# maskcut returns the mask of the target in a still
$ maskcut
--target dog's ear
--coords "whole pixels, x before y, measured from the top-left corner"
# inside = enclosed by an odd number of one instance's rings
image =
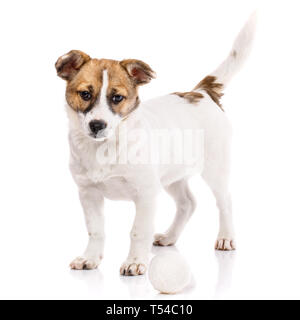
[[[128,59],[120,62],[120,65],[126,70],[128,74],[135,84],[136,85],[142,85],[150,82],[151,80],[152,79],[156,77],[156,73],[150,68],[150,66],[142,61],[134,59]]]
[[[78,50],[73,50],[68,53],[60,57],[55,64],[58,76],[65,80],[71,80],[78,72],[83,65],[91,59],[88,55]]]

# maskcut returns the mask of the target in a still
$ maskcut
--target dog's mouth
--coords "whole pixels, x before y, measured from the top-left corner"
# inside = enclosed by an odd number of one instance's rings
[[[91,134],[89,136],[92,140],[97,141],[103,141],[107,139],[107,136],[106,135],[102,135],[98,134],[97,135]]]
[[[91,133],[90,132],[89,137],[95,141],[101,141],[99,142],[107,140],[112,134],[112,130],[108,130],[106,129],[101,131],[100,130],[97,134],[93,133]]]
[[[95,137],[92,135],[88,136],[94,141],[98,141],[101,142],[106,140],[108,138],[103,136],[104,137]]]

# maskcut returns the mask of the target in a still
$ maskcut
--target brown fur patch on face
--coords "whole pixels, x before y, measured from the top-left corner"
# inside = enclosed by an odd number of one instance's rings
[[[125,117],[137,107],[139,103],[137,86],[132,81],[124,68],[120,64],[120,62],[114,60],[100,59],[102,60],[92,59],[83,65],[81,69],[72,80],[67,82],[66,98],[69,105],[72,108],[76,111],[87,112],[92,109],[99,97],[101,90],[103,81],[102,76],[104,70],[107,70],[108,76],[108,86],[106,94],[107,102],[113,112],[118,114],[122,117]],[[79,92],[88,91],[93,97],[88,101],[84,101],[81,97]],[[112,101],[112,97],[115,95],[121,95],[125,98],[119,103],[115,105]]]
[[[217,78],[213,76],[208,76],[204,78],[193,90],[197,90],[202,89],[206,91],[206,92],[217,105],[224,111],[222,106],[220,102],[220,100],[223,95],[222,91],[223,87],[223,84],[219,83],[216,82]]]
[[[172,93],[175,94],[182,98],[187,99],[189,103],[193,103],[194,104],[200,101],[200,99],[204,98],[203,94],[199,93],[200,92],[195,92],[191,91],[193,92],[176,92]]]
[[[66,95],[66,99],[70,107],[76,111],[86,112],[92,108],[96,101],[98,97],[102,84],[102,70],[101,66],[100,61],[96,59],[93,59],[84,64],[74,78],[67,82]],[[83,100],[79,93],[84,91],[88,91],[91,95],[91,99],[88,101]]]
[[[108,79],[109,83],[107,91],[107,102],[113,112],[121,116],[121,117],[125,117],[138,107],[139,103],[138,91],[138,87],[132,80],[124,68],[121,64],[121,62],[117,62],[106,67],[108,74]],[[124,97],[122,101],[116,104],[112,102],[112,97],[115,95],[120,95]]]

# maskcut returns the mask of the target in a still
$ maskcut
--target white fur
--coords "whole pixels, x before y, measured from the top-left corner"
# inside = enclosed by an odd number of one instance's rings
[[[162,187],[174,198],[177,206],[177,213],[174,221],[165,234],[155,235],[155,244],[166,245],[174,244],[177,240],[195,208],[195,201],[188,186],[188,178],[192,175],[200,173],[214,194],[220,214],[220,228],[216,244],[216,249],[231,250],[235,248],[230,194],[229,189],[230,156],[231,127],[225,112],[218,107],[203,90],[204,98],[195,105],[176,95],[166,95],[141,104],[125,121],[129,133],[141,129],[147,132],[157,129],[185,129],[204,130],[204,164],[200,167],[198,162],[193,165],[177,164],[164,165],[142,164],[113,164],[99,165],[97,158],[97,153],[100,148],[108,146],[113,140],[109,138],[99,142],[88,137],[86,127],[75,111],[67,106],[67,111],[70,122],[70,131],[69,138],[71,153],[70,169],[79,189],[80,198],[84,210],[89,237],[89,242],[86,250],[83,255],[72,262],[71,266],[76,269],[86,268],[91,269],[97,267],[103,256],[104,234],[103,202],[105,198],[116,200],[129,200],[135,202],[136,214],[131,233],[131,247],[127,258],[121,268],[121,274],[136,275],[145,273],[151,246],[153,241],[156,196]],[[227,82],[239,68],[246,55],[249,45],[253,23],[249,22],[239,35],[234,46],[236,57],[230,56],[214,73],[218,78],[218,82]],[[105,94],[107,86],[107,72],[103,73],[104,80],[99,103],[84,122],[88,123],[91,118],[97,118],[106,120],[112,130],[116,130],[116,123],[120,123],[109,110],[105,100]],[[135,140],[128,139],[126,147],[130,148],[139,145],[140,136]]]

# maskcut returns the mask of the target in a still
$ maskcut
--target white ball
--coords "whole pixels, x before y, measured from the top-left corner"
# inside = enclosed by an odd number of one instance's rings
[[[191,272],[189,266],[184,259],[179,253],[173,252],[168,252],[159,254],[153,258],[150,264],[149,269],[149,279],[154,288],[160,292],[166,294],[173,294],[178,293],[184,289],[191,281]]]

